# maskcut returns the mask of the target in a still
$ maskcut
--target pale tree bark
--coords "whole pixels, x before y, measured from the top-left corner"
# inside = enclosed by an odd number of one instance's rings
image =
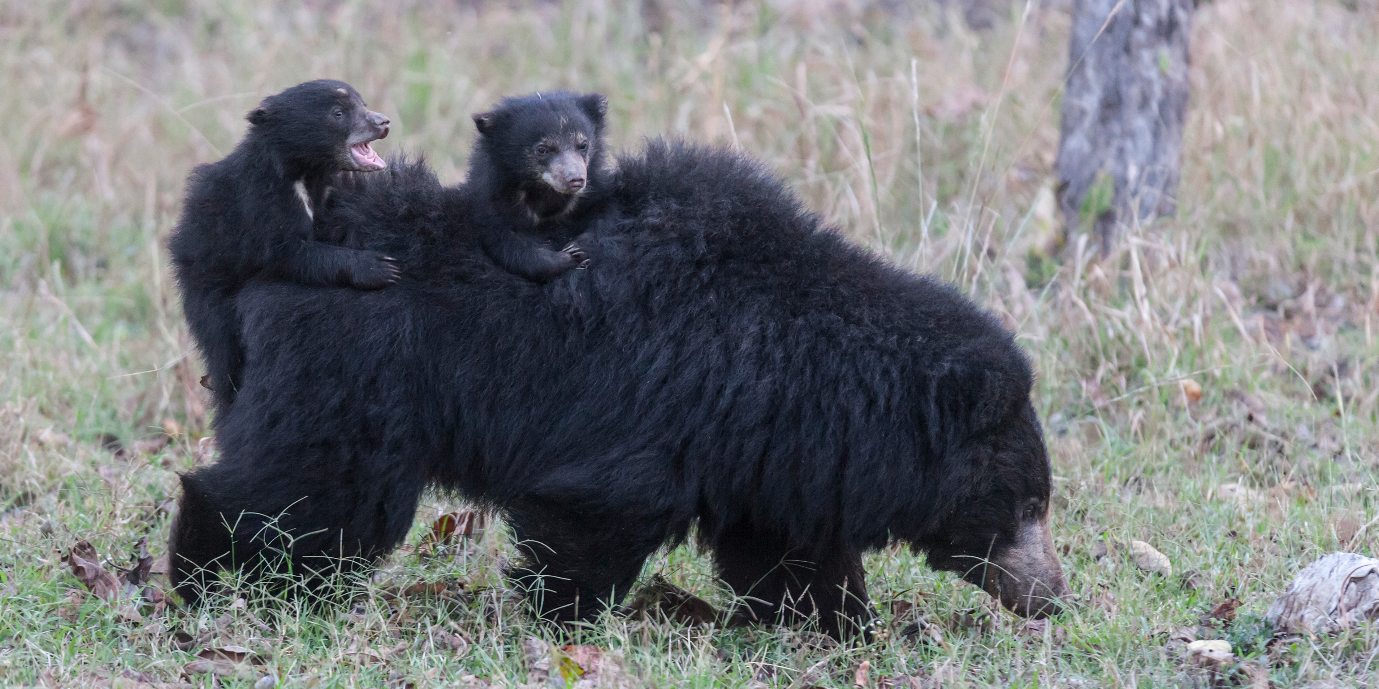
[[[1110,251],[1124,226],[1175,214],[1183,129],[1189,92],[1188,49],[1194,0],[1075,0],[1066,89],[1063,102],[1057,167],[1059,203],[1067,239],[1081,226],[1091,228],[1104,256]],[[1093,203],[1084,208],[1089,192],[1093,192]],[[1110,204],[1098,200],[1110,195]]]

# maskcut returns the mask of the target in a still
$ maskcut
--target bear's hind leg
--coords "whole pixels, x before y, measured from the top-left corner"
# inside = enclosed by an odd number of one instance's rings
[[[814,560],[803,558],[778,535],[754,529],[749,523],[729,527],[715,536],[708,545],[713,549],[720,577],[743,601],[737,614],[747,616],[751,621],[792,625],[802,623],[817,613],[821,631],[838,640],[870,637],[868,627],[874,617],[865,585],[865,575],[860,552],[843,548],[821,549],[824,555]]]
[[[523,591],[529,605],[542,618],[561,623],[590,620],[621,600],[633,585],[646,559],[665,539],[664,530],[629,525],[628,520],[599,517],[570,518],[566,512],[527,505],[507,512],[524,561],[522,566],[508,574],[518,589]]]

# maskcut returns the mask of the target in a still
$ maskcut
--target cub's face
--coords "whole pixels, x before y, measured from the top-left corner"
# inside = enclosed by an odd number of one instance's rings
[[[535,142],[527,146],[525,159],[529,179],[538,179],[557,193],[568,195],[579,195],[587,186],[587,170],[590,158],[590,140],[592,136],[592,124],[579,123],[551,134],[542,136]]]
[[[550,93],[505,100],[496,110],[472,116],[481,136],[480,145],[489,149],[495,162],[504,168],[505,177],[530,190],[538,187],[564,196],[575,197],[588,189],[590,164],[596,164],[602,141],[602,128],[607,102],[597,94],[579,96],[563,93]]]
[[[253,126],[252,134],[267,138],[273,147],[290,160],[308,166],[328,167],[344,171],[372,171],[386,168],[386,162],[372,150],[370,142],[387,137],[390,129],[390,119],[368,109],[358,92],[346,83],[332,80],[319,80],[298,85],[267,99],[246,117]]]

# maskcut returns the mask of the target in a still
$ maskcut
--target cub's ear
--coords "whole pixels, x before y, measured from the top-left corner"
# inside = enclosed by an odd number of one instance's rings
[[[489,135],[495,131],[498,125],[500,118],[500,114],[494,110],[489,112],[473,114],[472,119],[475,124],[478,131],[481,135]]]
[[[603,123],[607,110],[607,99],[600,94],[594,93],[579,97],[579,106],[595,125],[599,125]]]
[[[246,120],[253,125],[263,125],[268,119],[268,108],[261,106],[249,112],[246,116]]]

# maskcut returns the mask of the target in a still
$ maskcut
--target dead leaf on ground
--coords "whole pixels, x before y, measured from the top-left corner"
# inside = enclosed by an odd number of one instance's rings
[[[449,651],[457,657],[462,657],[468,654],[472,644],[463,635],[438,627],[431,627],[428,633],[427,645],[430,649]]]
[[[1179,575],[1180,585],[1183,590],[1190,591],[1196,591],[1203,590],[1207,582],[1205,578],[1195,570],[1187,570]]]
[[[125,669],[116,674],[104,675],[97,675],[85,678],[79,685],[75,684],[72,686],[87,686],[96,689],[180,689],[184,687],[189,688],[193,685],[179,682],[161,682],[146,673]]]
[[[360,635],[354,635],[350,644],[342,655],[361,665],[387,662],[389,658],[410,648],[410,644],[406,642],[401,642],[391,647],[370,647]]]
[[[537,686],[547,686],[553,689],[592,689],[597,688],[620,689],[633,687],[642,684],[627,669],[620,653],[592,646],[558,646],[533,637],[528,637],[521,643],[528,670],[528,682]]]
[[[871,666],[869,660],[863,660],[858,666],[855,671],[853,685],[864,689],[868,686],[870,669]]]
[[[71,548],[68,554],[62,557],[62,561],[70,568],[72,574],[89,590],[99,598],[108,601],[114,601],[118,599],[124,588],[119,579],[98,564],[98,554],[92,545],[86,540],[81,540]]]
[[[405,598],[420,598],[437,597],[455,599],[465,591],[465,583],[457,581],[436,581],[434,582],[419,582],[404,586],[393,586],[379,591],[379,596],[388,601],[392,601]]]
[[[882,676],[877,678],[876,689],[919,689],[924,686],[922,678],[917,676],[905,676]]]
[[[1113,617],[1118,611],[1118,605],[1114,593],[1110,590],[1109,586],[1103,584],[1099,586],[1099,590],[1089,599],[1088,603],[1089,607],[1102,610]]]
[[[1245,689],[1270,689],[1271,685],[1269,678],[1269,668],[1260,663],[1256,662],[1243,662],[1238,666],[1246,681],[1244,685]]]
[[[487,520],[484,514],[471,510],[463,511],[441,515],[432,526],[432,540],[441,543],[448,543],[454,537],[473,538],[481,535],[486,527]]]
[[[947,687],[958,686],[963,678],[961,670],[954,664],[953,660],[947,659],[934,670],[931,676],[922,680],[919,685],[923,689],[937,689],[941,687]]]
[[[234,645],[226,645],[215,648],[205,648],[197,654],[197,659],[185,665],[183,669],[184,675],[210,674],[219,677],[233,677],[239,679],[255,679],[259,674],[255,667],[265,665],[264,660],[246,647]]]
[[[909,601],[898,600],[891,603],[891,609],[894,615],[891,624],[891,630],[900,627],[898,634],[902,638],[909,639],[919,642],[929,642],[947,648],[942,631],[938,625],[933,623],[923,611],[915,604]]]
[[[650,583],[641,589],[625,609],[628,617],[640,620],[656,619],[667,620],[688,626],[708,626],[720,622],[722,616],[710,603],[668,582],[660,574],[656,574]]]
[[[154,560],[149,554],[147,548],[147,536],[143,536],[135,543],[134,566],[126,573],[125,578],[129,585],[137,587],[142,586],[147,582]]]
[[[171,635],[170,642],[170,646],[176,650],[185,651],[189,651],[203,643],[201,640],[182,630],[177,630]]]
[[[423,538],[416,551],[419,556],[431,555],[438,547],[450,544],[455,538],[476,539],[482,536],[488,521],[485,514],[471,510],[461,511],[442,514],[432,523],[430,532]]]
[[[1182,397],[1190,404],[1194,404],[1200,401],[1203,394],[1203,390],[1201,384],[1190,378],[1179,380],[1179,387]]]
[[[972,631],[980,635],[991,633],[995,628],[995,619],[990,610],[983,608],[976,608],[959,612],[949,620],[949,628],[953,631]]]
[[[1209,624],[1216,623],[1223,627],[1228,626],[1235,621],[1237,608],[1243,604],[1241,600],[1234,598],[1230,598],[1218,605],[1202,619],[1203,624]]]

